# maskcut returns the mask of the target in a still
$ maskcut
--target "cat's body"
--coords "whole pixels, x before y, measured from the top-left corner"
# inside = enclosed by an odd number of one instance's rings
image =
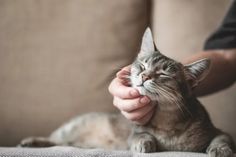
[[[180,151],[203,152],[209,153],[211,157],[231,157],[235,148],[231,137],[214,127],[205,109],[193,94],[192,90],[206,75],[209,68],[209,60],[205,59],[196,62],[185,66],[163,55],[158,51],[155,48],[150,30],[148,29],[144,35],[141,50],[136,60],[132,65],[131,70],[130,80],[133,87],[138,89],[141,94],[149,96],[152,100],[152,104],[156,105],[155,109],[155,113],[149,122],[143,126],[134,124],[125,119],[119,114],[97,113],[92,113],[80,116],[67,123],[52,133],[50,137],[46,138],[29,138],[22,141],[21,146],[39,146],[62,145],[67,145],[88,148],[123,149],[129,149],[136,152]]]
[[[100,113],[89,113],[77,117],[71,120],[71,122],[65,124],[65,125],[53,132],[49,138],[50,140],[60,145],[67,145],[86,148],[97,148],[114,149],[118,149],[123,150],[128,148],[128,146],[125,141],[126,141],[130,133],[131,127],[124,118],[120,114]]]
[[[186,151],[201,152],[205,152],[211,141],[216,135],[222,133],[213,126],[205,110],[201,104],[197,100],[193,100],[195,107],[188,110],[193,114],[185,117],[181,115],[172,115],[176,113],[175,109],[173,112],[168,111],[164,112],[158,109],[157,110],[155,115],[152,120],[148,125],[144,127],[140,126],[136,126],[136,130],[139,132],[147,132],[155,136],[157,145],[157,151]],[[195,110],[199,112],[193,112],[191,110]]]
[[[102,148],[112,150],[128,150],[128,145],[127,140],[129,136],[132,129],[132,125],[120,114],[114,113],[103,113],[91,112],[93,113],[88,113],[74,118],[57,129],[47,138],[43,137],[30,137],[25,139],[21,142],[20,146],[27,147],[45,147],[57,145],[66,146],[73,146],[83,148]]]

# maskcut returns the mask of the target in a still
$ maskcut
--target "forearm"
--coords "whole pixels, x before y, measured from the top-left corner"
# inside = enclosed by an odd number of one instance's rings
[[[200,52],[188,59],[183,61],[184,65],[202,58],[209,58],[211,61],[211,68],[209,73],[205,79],[195,88],[195,92],[197,96],[202,96],[213,93],[228,87],[234,83],[236,79],[236,49],[233,49],[229,50],[212,50]]]

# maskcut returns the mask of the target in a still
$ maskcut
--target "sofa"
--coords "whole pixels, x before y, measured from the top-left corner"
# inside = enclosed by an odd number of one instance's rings
[[[14,147],[24,138],[30,136],[47,136],[59,126],[73,117],[82,113],[95,111],[108,112],[117,112],[112,103],[112,98],[107,88],[115,73],[122,67],[131,63],[138,51],[142,35],[146,27],[151,25],[154,33],[156,43],[161,52],[170,57],[180,60],[194,53],[201,51],[204,41],[219,25],[231,2],[218,0],[200,0],[196,1],[182,0],[145,0],[121,0],[117,1],[103,0],[49,0],[20,0],[0,0],[0,7],[0,108],[0,156],[110,156],[187,156],[195,157],[206,156],[206,154],[181,152],[167,152],[148,154],[135,154],[128,151],[110,151],[98,149],[83,149],[68,147],[34,148],[20,148]],[[200,99],[208,110],[213,121],[216,126],[230,133],[236,141],[236,129],[234,122],[236,109],[235,104],[236,100],[235,96],[236,86],[234,85],[229,89]]]

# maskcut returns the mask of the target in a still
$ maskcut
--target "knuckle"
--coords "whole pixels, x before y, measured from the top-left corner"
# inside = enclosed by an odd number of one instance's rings
[[[130,106],[126,103],[128,102],[124,102],[127,101],[122,99],[116,98],[114,99],[113,100],[113,105],[119,109],[121,111],[123,111],[127,113],[130,112]]]
[[[113,101],[113,105],[120,110],[122,110],[121,106],[117,97],[114,97]]]

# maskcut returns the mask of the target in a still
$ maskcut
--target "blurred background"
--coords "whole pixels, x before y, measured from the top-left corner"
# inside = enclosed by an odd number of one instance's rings
[[[152,26],[157,46],[163,54],[180,61],[194,53],[201,51],[205,40],[220,24],[231,2],[230,0],[200,0],[196,1],[186,0],[128,0],[111,1],[107,0],[39,0],[0,0],[0,127],[0,146],[15,146],[23,138],[30,136],[47,136],[62,123],[79,114],[94,111],[116,111],[112,104],[112,98],[108,92],[107,88],[115,73],[119,68],[131,63],[138,52],[143,32],[148,25]],[[231,134],[236,139],[235,115],[236,111],[236,85],[221,92],[201,99],[211,116],[215,125]]]

